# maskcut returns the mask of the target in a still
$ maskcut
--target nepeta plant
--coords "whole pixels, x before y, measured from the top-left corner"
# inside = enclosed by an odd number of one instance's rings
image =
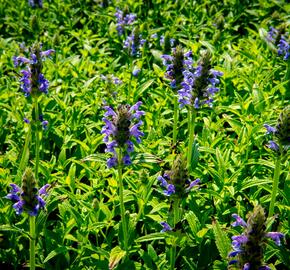
[[[169,218],[171,221],[172,227],[166,222],[161,222],[162,228],[161,232],[171,231],[175,226],[182,218],[182,211],[180,208],[180,203],[187,194],[192,188],[200,183],[200,179],[199,178],[193,181],[189,180],[189,175],[187,167],[186,159],[179,154],[174,161],[173,165],[171,170],[165,173],[164,175],[157,178],[161,185],[164,189],[164,195],[169,196],[172,202],[172,210],[169,214]],[[170,248],[170,269],[174,269],[175,265],[176,253],[176,244],[172,244]]]
[[[285,31],[284,27],[282,27],[278,30],[271,26],[267,36],[267,39],[271,42],[276,46],[277,46],[277,51],[279,56],[283,56],[284,61],[289,59],[290,52],[289,54],[289,42],[287,38],[288,34],[289,33],[285,33]]]
[[[13,208],[15,209],[17,215],[21,214],[21,213],[25,212],[29,215],[30,227],[30,269],[33,270],[35,269],[35,240],[36,235],[35,230],[35,218],[40,210],[44,208],[46,204],[43,197],[48,195],[47,191],[50,186],[49,184],[44,185],[42,188],[38,189],[36,187],[36,180],[31,168],[27,168],[24,173],[22,179],[22,186],[21,188],[15,184],[10,184],[11,190],[9,194],[7,194],[6,198],[14,202]]]
[[[130,13],[127,10],[123,11],[117,8],[115,15],[115,16],[117,20],[117,30],[119,35],[125,34],[124,33],[125,26],[130,25],[132,25],[135,21],[137,17],[136,14]]]
[[[142,38],[142,36],[140,33],[139,27],[134,27],[136,28],[132,31],[131,35],[128,36],[124,42],[124,46],[123,47],[128,50],[129,54],[134,57],[136,56],[139,57],[144,44],[145,44],[146,40]]]
[[[111,153],[114,155],[106,161],[109,168],[116,166],[119,164],[130,165],[131,163],[131,159],[129,154],[134,151],[134,145],[132,139],[134,138],[138,144],[141,142],[141,137],[145,134],[138,129],[143,123],[140,119],[141,116],[145,114],[144,111],[140,111],[139,108],[143,102],[139,101],[134,105],[130,107],[129,105],[119,105],[116,112],[109,106],[105,106],[106,112],[103,119],[105,125],[100,133],[105,134],[104,141],[106,143],[107,147],[106,151]],[[117,148],[120,154],[118,161],[118,157]]]
[[[270,205],[269,210],[269,216],[272,216],[274,212],[274,208],[278,189],[280,172],[281,168],[281,160],[286,154],[290,146],[290,106],[287,106],[281,113],[278,119],[276,127],[271,126],[265,123],[264,126],[267,130],[267,134],[272,135],[276,140],[270,140],[268,146],[271,149],[276,153],[276,159],[274,173],[273,182],[273,186]]]
[[[211,58],[208,52],[204,54],[199,62],[197,67],[192,67],[190,64],[187,69],[183,71],[183,80],[181,83],[182,88],[178,91],[180,107],[187,105],[193,106],[196,109],[205,104],[209,105],[211,107],[213,103],[213,97],[215,93],[219,91],[219,89],[217,86],[221,81],[217,78],[223,75],[223,73],[219,71],[213,70],[211,67]]]
[[[137,144],[141,142],[141,137],[145,134],[138,129],[143,123],[139,118],[145,114],[145,112],[138,110],[142,103],[141,100],[132,106],[126,105],[119,105],[116,112],[109,106],[105,106],[106,113],[103,119],[105,125],[100,133],[105,134],[104,141],[107,147],[106,152],[110,152],[114,155],[107,160],[107,164],[109,168],[117,166],[118,172],[119,197],[120,201],[121,217],[121,222],[120,229],[122,226],[123,238],[123,245],[127,255],[128,249],[128,230],[125,215],[125,208],[123,196],[123,188],[122,171],[124,165],[130,165],[131,163],[130,153],[134,152],[134,145],[132,139],[136,140]]]
[[[266,243],[268,237],[275,241],[278,246],[281,245],[281,239],[285,236],[279,232],[266,232],[266,218],[264,210],[260,205],[254,208],[253,212],[249,214],[249,217],[246,223],[241,217],[236,214],[232,215],[235,221],[232,225],[233,227],[240,226],[244,227],[244,232],[240,235],[232,237],[232,243],[233,251],[228,254],[230,258],[234,257],[235,258],[228,263],[231,265],[237,263],[238,269],[245,270],[265,270],[270,269],[269,267],[264,265],[263,258],[263,254]]]

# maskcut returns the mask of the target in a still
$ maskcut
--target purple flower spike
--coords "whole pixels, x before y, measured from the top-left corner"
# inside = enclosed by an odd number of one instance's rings
[[[102,128],[101,133],[105,135],[103,140],[106,144],[107,147],[106,152],[113,153],[114,156],[109,158],[107,162],[108,167],[110,168],[118,165],[118,161],[116,148],[121,149],[122,154],[122,163],[127,166],[132,164],[129,154],[134,151],[134,145],[132,141],[134,137],[137,143],[142,142],[140,137],[145,134],[138,129],[144,123],[138,119],[145,114],[143,111],[139,111],[139,108],[143,102],[139,101],[134,105],[130,107],[129,105],[119,105],[115,112],[109,105],[104,107],[106,111],[103,120],[105,122],[105,126]]]
[[[279,247],[281,244],[281,238],[284,238],[284,234],[279,232],[268,232],[266,235],[266,237],[270,238],[275,241],[275,242]]]
[[[168,223],[164,222],[160,222],[161,226],[162,224],[163,230],[162,228],[161,232],[171,231],[172,229],[169,225]]]
[[[232,214],[232,217],[236,219],[236,221],[231,224],[233,227],[240,226],[247,227],[247,223],[238,215],[236,214]]]

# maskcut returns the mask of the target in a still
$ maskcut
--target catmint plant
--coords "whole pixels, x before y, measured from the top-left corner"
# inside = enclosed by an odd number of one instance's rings
[[[236,214],[232,215],[235,221],[232,225],[233,227],[240,226],[244,227],[244,231],[241,235],[233,236],[232,239],[232,243],[233,251],[228,254],[229,258],[234,258],[229,262],[230,266],[234,264],[238,266],[238,269],[245,270],[271,270],[268,266],[264,265],[263,256],[264,251],[268,238],[272,239],[279,247],[281,244],[281,240],[284,236],[284,234],[277,232],[266,232],[266,218],[264,210],[261,206],[256,206],[251,214],[250,212],[247,222],[244,221],[241,217]]]
[[[180,208],[180,203],[183,198],[191,191],[193,187],[198,185],[200,182],[199,178],[195,180],[191,181],[189,178],[186,159],[182,155],[178,155],[173,163],[172,169],[157,178],[160,183],[160,186],[164,189],[163,192],[164,195],[169,197],[172,201],[172,211],[168,214],[170,215],[169,219],[171,220],[172,227],[166,222],[161,222],[162,228],[161,232],[171,231],[175,226],[182,218],[182,212]],[[176,244],[172,244],[170,248],[170,269],[175,269],[176,249]]]
[[[20,72],[22,75],[20,79],[20,87],[24,93],[27,98],[31,97],[33,101],[33,113],[34,118],[30,120],[26,118],[23,120],[27,123],[34,124],[36,125],[35,140],[35,176],[38,180],[39,154],[40,145],[39,128],[40,122],[42,126],[45,130],[47,128],[48,122],[39,112],[39,100],[40,96],[44,94],[48,94],[49,81],[45,77],[43,73],[43,62],[46,58],[51,56],[55,51],[51,49],[44,51],[43,52],[40,44],[35,44],[29,49],[30,53],[29,57],[21,56],[13,56],[14,67],[24,67]],[[24,168],[25,164],[25,160],[29,147],[30,138],[31,134],[31,124],[27,133],[24,148],[19,168],[20,168],[20,174]]]
[[[163,63],[166,67],[165,77],[169,79],[170,79],[170,87],[173,89],[180,89],[181,85],[181,83],[183,80],[183,73],[188,67],[192,65],[192,52],[190,51],[184,53],[182,47],[180,46],[176,46],[178,47],[172,49],[172,55],[165,54],[161,56],[163,60]],[[174,98],[174,105],[173,128],[173,144],[176,144],[177,138],[178,113],[178,106],[177,93],[175,93]]]
[[[288,105],[281,113],[278,119],[276,126],[272,126],[267,124],[263,124],[267,131],[266,134],[271,135],[274,139],[270,140],[268,146],[272,150],[273,150],[276,155],[275,167],[274,171],[273,182],[273,186],[269,210],[269,216],[272,216],[274,212],[274,207],[278,190],[280,172],[281,170],[281,160],[286,154],[290,146],[290,105]]]
[[[142,34],[141,36],[139,27],[135,27],[135,28],[129,36],[128,36],[124,42],[124,46],[123,47],[128,50],[129,54],[130,55],[134,57],[136,56],[139,57],[144,44],[145,44],[146,40],[142,38]]]
[[[125,217],[125,208],[123,196],[123,190],[122,171],[123,167],[131,164],[130,154],[134,151],[134,140],[139,144],[144,133],[139,130],[140,126],[144,123],[140,119],[145,113],[139,109],[142,103],[141,100],[132,106],[126,105],[119,105],[115,112],[110,106],[105,106],[106,113],[103,119],[105,125],[100,133],[105,134],[104,141],[107,147],[106,152],[113,154],[107,161],[107,165],[109,168],[113,167],[117,167],[118,171],[118,176],[119,194],[121,213],[121,222],[124,240],[123,243],[125,251],[128,252],[128,232],[127,223]]]
[[[119,35],[123,35],[126,26],[131,25],[135,22],[137,17],[136,14],[130,13],[127,10],[123,11],[117,8],[115,15],[117,22],[117,30]]]
[[[282,27],[279,29],[278,30],[271,26],[267,36],[267,39],[277,47],[277,51],[278,55],[283,57],[284,60],[288,60],[289,58],[290,53],[289,52],[289,34],[285,32],[285,28],[283,27]]]
[[[44,197],[48,195],[47,192],[50,187],[49,183],[45,185],[39,189],[36,188],[36,181],[35,177],[31,168],[27,168],[24,173],[22,179],[22,186],[21,188],[15,184],[10,184],[11,188],[10,192],[5,198],[9,199],[14,202],[13,207],[15,209],[17,216],[25,212],[29,215],[30,231],[30,269],[33,270],[35,269],[35,242],[36,238],[35,227],[35,218],[41,209],[45,209],[44,208],[46,204]]]
[[[43,1],[41,0],[28,0],[28,4],[32,7],[33,7],[33,8],[37,6],[37,7],[42,8],[43,8]]]

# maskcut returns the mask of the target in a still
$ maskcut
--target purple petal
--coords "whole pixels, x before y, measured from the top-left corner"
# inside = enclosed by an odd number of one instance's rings
[[[279,232],[270,232],[266,234],[266,237],[270,238],[275,241],[275,242],[279,247],[281,244],[281,238],[285,237],[284,236],[284,234]]]
[[[247,227],[247,223],[238,215],[236,214],[232,214],[232,217],[236,219],[236,221],[231,224],[233,227],[240,226]]]
[[[44,186],[39,189],[39,195],[43,195],[47,196],[48,194],[47,195],[47,190],[50,186],[50,184],[45,184]]]
[[[162,228],[161,232],[171,231],[172,229],[169,225],[168,223],[164,222],[160,222],[161,226],[162,224],[163,230]]]

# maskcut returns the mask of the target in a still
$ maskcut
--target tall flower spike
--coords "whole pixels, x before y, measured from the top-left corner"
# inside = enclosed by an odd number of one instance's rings
[[[27,212],[31,216],[35,216],[38,214],[39,210],[44,208],[46,204],[42,196],[47,196],[47,189],[51,186],[48,184],[44,185],[43,187],[38,190],[36,187],[36,181],[33,173],[31,169],[27,168],[24,173],[22,180],[22,189],[15,184],[10,184],[11,188],[10,193],[5,197],[11,200],[16,203],[14,203],[13,207],[18,215],[22,213],[23,211]]]
[[[163,175],[164,176],[158,176],[157,180],[160,182],[160,186],[164,188],[165,188],[163,192],[165,196],[170,196],[174,194],[179,197],[181,198],[187,193],[195,186],[196,186],[200,183],[200,179],[198,177],[195,181],[190,181],[189,178],[186,161],[180,154],[175,160],[174,162],[171,170]]]
[[[192,64],[191,51],[188,52],[184,54],[183,50],[181,46],[177,46],[177,47],[172,49],[172,55],[167,55],[165,54],[161,56],[163,60],[163,64],[166,66],[166,70],[165,77],[171,80],[170,87],[179,89],[182,81],[183,79],[183,73],[186,68],[190,65]]]
[[[14,66],[17,67],[17,66],[26,65],[26,69],[21,70],[22,77],[20,78],[21,88],[25,94],[26,97],[30,95],[34,96],[38,96],[42,93],[48,94],[48,90],[49,82],[44,76],[42,72],[42,63],[45,58],[51,55],[55,51],[53,50],[41,51],[41,47],[38,43],[31,48],[30,58],[22,57],[24,56],[13,57]]]
[[[279,56],[283,56],[284,61],[289,59],[290,52],[289,54],[289,34],[285,32],[287,31],[284,29],[286,29],[285,25],[282,25],[278,30],[271,26],[267,36],[267,39],[276,46],[277,46],[277,51]]]
[[[126,10],[124,12],[117,8],[115,15],[117,22],[117,30],[119,35],[122,35],[124,32],[125,26],[130,25],[132,25],[135,21],[137,17],[136,14],[130,13]]]
[[[273,239],[277,245],[281,245],[281,238],[285,237],[282,233],[276,232],[266,232],[266,219],[264,211],[261,206],[257,206],[252,213],[250,213],[247,223],[239,216],[236,214],[231,215],[237,220],[231,226],[241,226],[245,228],[245,232],[240,235],[232,237],[232,243],[233,251],[228,254],[229,258],[236,257],[232,260],[228,264],[238,264],[239,269],[260,270],[265,269],[269,269],[267,266],[263,265],[263,253],[267,238]]]
[[[110,152],[114,155],[108,159],[107,162],[108,167],[110,168],[117,165],[118,161],[116,148],[120,149],[122,153],[122,161],[124,165],[131,165],[131,160],[129,154],[134,151],[134,145],[131,139],[135,138],[136,142],[139,143],[141,142],[141,137],[145,134],[138,129],[144,123],[140,119],[141,116],[145,114],[144,111],[140,111],[139,108],[141,106],[142,102],[139,101],[134,105],[130,107],[129,105],[119,105],[115,112],[110,106],[105,106],[106,112],[103,119],[105,125],[100,133],[105,134],[104,141],[107,147],[106,152]]]
[[[219,71],[213,70],[211,67],[211,56],[209,52],[206,52],[202,57],[197,67],[195,68],[190,65],[186,66],[189,68],[183,71],[183,80],[181,84],[182,88],[178,91],[180,107],[187,105],[191,105],[197,108],[205,104],[209,105],[211,107],[213,103],[213,96],[220,90],[217,86],[221,81],[217,78],[223,75],[223,73]]]
[[[279,118],[278,118],[276,127],[271,126],[267,124],[263,124],[267,131],[266,134],[269,134],[273,136],[276,140],[270,140],[268,146],[271,149],[279,153],[279,152],[282,153],[284,149],[286,151],[289,149],[290,145],[290,105],[288,105],[280,114]]]
[[[124,48],[128,49],[130,55],[135,56],[140,56],[140,52],[144,45],[146,41],[145,39],[142,39],[142,35],[140,33],[139,27],[136,27],[132,32],[127,38],[124,42]]]

